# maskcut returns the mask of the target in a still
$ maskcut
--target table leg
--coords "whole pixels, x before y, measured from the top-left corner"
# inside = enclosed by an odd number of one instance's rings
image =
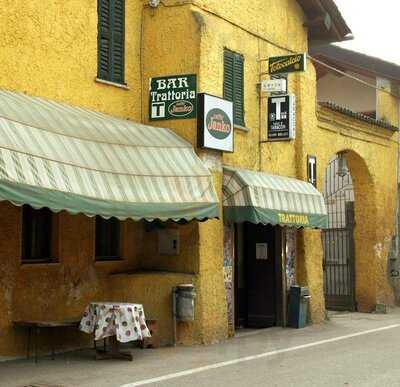
[[[34,327],[34,343],[35,359],[35,363],[37,363],[38,358],[37,354],[37,350],[38,344],[37,346],[38,342],[37,344],[38,339],[39,329],[37,326],[35,329]]]
[[[97,351],[96,354],[96,360],[113,359],[123,359],[132,361],[133,357],[131,353],[127,352],[121,352],[120,349],[120,343],[117,341],[116,336],[112,336],[110,337],[109,338],[109,346],[110,350],[108,351]]]
[[[55,336],[54,338],[54,328],[49,329],[51,330],[51,356],[52,360],[55,360],[55,355],[54,340]]]
[[[31,336],[31,332],[32,328],[30,327],[28,327],[28,335],[27,350],[27,359],[29,359],[30,355],[30,350]]]

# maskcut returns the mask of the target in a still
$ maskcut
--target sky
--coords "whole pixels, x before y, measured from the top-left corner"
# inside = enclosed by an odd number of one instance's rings
[[[352,31],[355,38],[353,41],[346,42],[338,44],[342,47],[380,58],[387,61],[400,65],[400,0],[335,0],[344,18]]]

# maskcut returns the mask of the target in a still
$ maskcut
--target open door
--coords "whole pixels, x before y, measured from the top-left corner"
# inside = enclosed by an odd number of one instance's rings
[[[274,227],[266,225],[256,225],[249,223],[245,223],[244,228],[244,245],[246,276],[247,300],[247,326],[255,328],[264,328],[276,325],[277,321],[277,289],[275,264],[276,256]]]

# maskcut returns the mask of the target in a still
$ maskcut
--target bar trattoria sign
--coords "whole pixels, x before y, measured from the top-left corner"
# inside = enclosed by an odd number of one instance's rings
[[[233,136],[234,132],[233,123],[233,103],[218,97],[206,94],[198,94],[198,146],[206,148],[220,150],[229,152],[233,152]]]
[[[197,81],[195,73],[187,75],[180,75],[152,78],[150,80],[149,109],[149,118],[151,121],[160,120],[183,119],[196,118]]]

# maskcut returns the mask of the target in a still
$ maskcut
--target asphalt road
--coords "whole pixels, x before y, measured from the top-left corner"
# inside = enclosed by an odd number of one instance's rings
[[[306,348],[301,347],[290,352],[278,353],[262,358],[253,359],[215,369],[210,369],[183,377],[178,377],[149,385],[167,387],[188,386],[221,387],[265,386],[283,387],[294,386],[298,387],[327,386],[335,387],[342,386],[362,386],[391,387],[400,386],[400,326],[389,330],[374,332],[367,335],[348,338],[342,340],[320,344]]]
[[[15,387],[34,385],[69,387],[124,387],[149,386],[170,387],[189,386],[202,387],[283,386],[287,387],[340,386],[359,386],[400,387],[400,310],[387,315],[353,314],[337,314],[327,322],[300,330],[274,328],[260,331],[240,333],[238,337],[224,343],[208,346],[165,348],[154,350],[134,350],[134,362],[118,361],[94,361],[91,353],[83,351],[57,355],[55,362],[47,358],[40,359],[38,365],[24,360],[0,363],[0,386]]]

